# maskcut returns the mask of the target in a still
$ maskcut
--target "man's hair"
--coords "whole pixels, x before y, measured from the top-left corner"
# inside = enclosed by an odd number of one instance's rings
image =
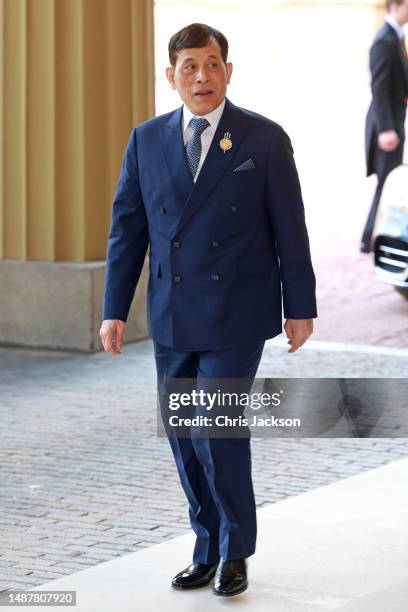
[[[221,50],[222,59],[226,64],[228,53],[228,42],[226,37],[219,31],[207,25],[199,23],[193,23],[183,28],[172,36],[170,39],[168,47],[170,64],[175,67],[178,53],[184,49],[189,48],[201,48],[207,45],[211,40],[215,40],[218,44]]]
[[[395,4],[399,6],[399,5],[403,4],[403,1],[405,0],[386,0],[386,8],[389,13],[390,10],[392,5]]]

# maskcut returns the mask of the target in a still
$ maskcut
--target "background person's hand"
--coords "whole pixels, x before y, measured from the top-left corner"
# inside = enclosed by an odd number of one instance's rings
[[[400,142],[400,139],[396,131],[392,130],[388,130],[379,134],[378,139],[378,145],[380,149],[386,152],[391,152],[395,151],[398,146]]]
[[[123,343],[125,326],[125,322],[121,320],[103,320],[100,330],[100,335],[103,345],[105,351],[115,355],[120,354]]]
[[[303,345],[313,333],[313,319],[287,319],[284,325],[284,329],[286,333],[288,339],[288,343],[292,346],[288,351],[289,353],[293,353]]]

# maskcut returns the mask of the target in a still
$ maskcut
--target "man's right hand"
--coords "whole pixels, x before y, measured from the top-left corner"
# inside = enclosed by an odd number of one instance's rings
[[[100,330],[100,335],[103,345],[105,351],[115,355],[120,354],[123,343],[125,326],[125,322],[121,320],[103,320]]]
[[[389,130],[383,132],[379,134],[378,139],[378,145],[380,149],[386,152],[392,152],[396,150],[400,142],[400,138],[395,130]]]

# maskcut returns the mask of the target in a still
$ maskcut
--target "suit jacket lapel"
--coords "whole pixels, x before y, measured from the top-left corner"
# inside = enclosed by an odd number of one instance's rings
[[[405,43],[401,41],[399,41],[399,50],[403,68],[407,85],[408,87],[408,60],[407,53],[404,49],[404,45]]]
[[[392,32],[395,40],[395,44],[397,44],[399,53],[401,59],[402,65],[403,70],[407,84],[408,86],[408,61],[407,56],[405,51],[404,53],[404,42],[400,38],[397,33],[391,25],[387,22],[385,23],[386,28],[383,32]]]
[[[161,127],[161,142],[166,161],[168,167],[174,183],[175,189],[179,196],[180,201],[184,204],[194,184],[186,159],[182,130],[182,111],[183,107],[179,107],[171,116],[168,122]]]
[[[242,122],[242,112],[227,99],[225,107],[218,126],[213,138],[211,145],[199,174],[198,178],[189,195],[181,214],[176,230],[177,233],[188,220],[199,208],[209,195],[221,178],[233,160],[238,150],[244,135],[246,129]],[[224,152],[219,145],[220,141],[226,132],[231,133],[232,148],[228,151]]]

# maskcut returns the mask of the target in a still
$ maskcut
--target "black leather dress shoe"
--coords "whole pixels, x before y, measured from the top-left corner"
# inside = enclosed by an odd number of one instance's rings
[[[197,562],[193,562],[188,567],[177,574],[173,579],[171,584],[173,588],[180,589],[189,589],[202,587],[208,585],[214,576],[218,565],[218,563],[209,565]]]
[[[365,253],[370,253],[371,251],[371,247],[370,243],[367,243],[362,241],[360,245],[360,252]]]
[[[216,572],[214,582],[213,593],[220,596],[231,596],[241,593],[246,590],[248,586],[246,566],[246,559],[230,560],[221,559]]]

